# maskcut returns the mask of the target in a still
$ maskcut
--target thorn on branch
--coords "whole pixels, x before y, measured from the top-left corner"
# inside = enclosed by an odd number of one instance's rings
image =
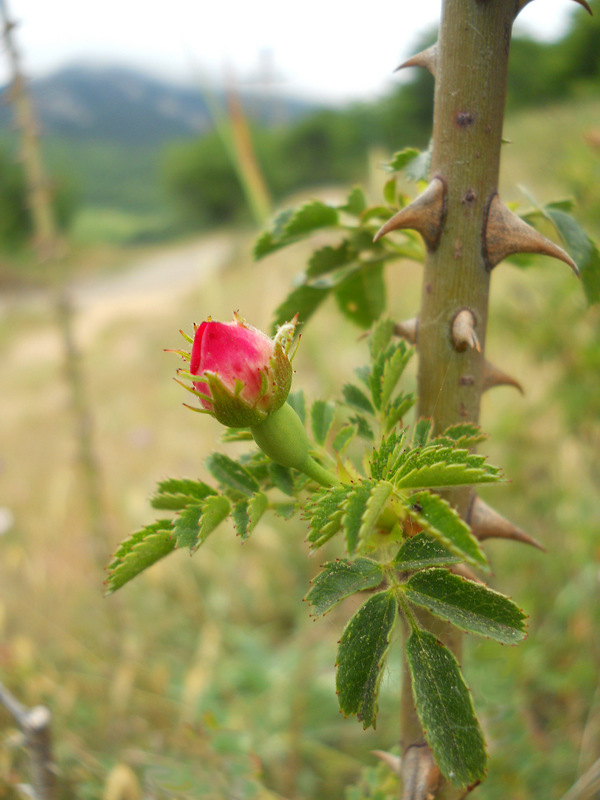
[[[451,330],[452,341],[455,348],[458,352],[463,352],[469,347],[481,354],[481,347],[475,331],[476,321],[474,314],[470,309],[465,308],[458,312],[452,323]]]
[[[415,317],[395,324],[394,331],[395,335],[403,338],[411,344],[416,346],[418,333],[418,317]]]
[[[402,773],[401,769],[402,763],[401,757],[385,751],[379,750],[372,750],[372,754],[386,764],[393,773],[400,777]]]
[[[473,533],[480,541],[491,538],[508,539],[520,542],[537,548],[546,553],[545,548],[531,536],[518,528],[479,498],[475,497],[469,516],[468,522],[471,527]]]
[[[559,259],[568,264],[578,277],[579,272],[575,263],[566,251],[534,229],[517,215],[508,209],[495,193],[491,200],[484,228],[483,245],[484,258],[489,271],[507,257],[519,253],[532,253],[544,255]]]
[[[398,71],[404,68],[414,66],[423,68],[430,72],[435,78],[436,72],[437,50],[437,43],[416,54],[398,66],[395,71]]]
[[[428,800],[435,797],[441,781],[441,773],[427,745],[411,745],[406,751],[402,759],[402,767],[401,774],[403,786],[402,800]]]
[[[482,393],[494,387],[503,385],[515,387],[522,395],[526,394],[520,382],[508,375],[486,360],[484,364]]]
[[[586,0],[575,0],[576,4],[577,3],[587,10],[588,13],[592,16],[594,15],[590,6]]]
[[[389,232],[402,229],[413,229],[418,231],[423,238],[428,249],[433,252],[437,247],[442,231],[445,217],[446,205],[446,191],[444,181],[440,178],[434,178],[425,190],[410,204],[399,211],[384,224],[376,234],[373,241],[376,242]]]

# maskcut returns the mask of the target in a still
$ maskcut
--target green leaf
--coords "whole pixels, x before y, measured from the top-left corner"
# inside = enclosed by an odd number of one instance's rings
[[[357,414],[350,418],[350,422],[356,425],[358,436],[370,441],[374,440],[374,434],[371,426],[367,419],[360,414]]]
[[[247,469],[237,462],[225,455],[217,452],[213,454],[206,459],[206,464],[207,468],[216,480],[223,486],[245,495],[250,496],[259,490],[259,486],[257,482]]]
[[[303,237],[319,229],[337,225],[339,220],[338,214],[336,209],[318,200],[314,200],[306,203],[294,212],[286,223],[284,229],[285,236],[290,238]]]
[[[397,201],[396,194],[396,178],[392,178],[385,182],[383,191],[383,195],[386,202],[391,206],[395,206]]]
[[[462,561],[463,557],[452,553],[429,535],[422,532],[410,538],[404,542],[393,561],[394,566],[401,571],[418,570],[428,567],[456,564]]]
[[[297,391],[292,392],[288,395],[287,402],[294,410],[304,426],[306,423],[306,402],[304,393],[301,389]]]
[[[411,496],[406,507],[411,518],[415,519],[423,529],[439,541],[452,552],[472,564],[485,569],[489,569],[487,560],[477,540],[471,532],[469,527],[460,517],[454,508],[446,501],[437,495],[424,491]]]
[[[394,154],[390,162],[385,167],[391,171],[399,171],[404,169],[407,165],[421,154],[419,150],[414,148],[405,148],[405,149]]]
[[[294,209],[287,209],[278,213],[275,219],[271,230],[263,232],[256,241],[253,250],[253,256],[256,261],[284,246],[288,243],[283,235],[285,226],[294,213]]]
[[[319,307],[328,297],[331,290],[326,288],[315,288],[311,286],[302,285],[292,291],[283,302],[279,305],[275,311],[275,317],[272,327],[273,331],[290,320],[298,313],[299,323],[306,323]]]
[[[287,495],[294,496],[294,479],[291,470],[273,462],[268,463],[268,471],[269,477],[274,486]]]
[[[395,327],[395,323],[388,317],[380,317],[375,323],[372,329],[369,339],[369,347],[372,360],[376,359],[380,353],[385,352],[392,339]]]
[[[304,599],[313,606],[312,616],[322,616],[344,599],[358,592],[378,587],[383,579],[383,571],[381,566],[378,562],[365,558],[358,558],[353,561],[345,561],[337,560],[323,564],[323,570],[312,582],[312,587]]]
[[[486,756],[484,739],[472,706],[471,698],[454,655],[430,633],[415,629],[406,642],[406,656],[412,680],[412,686],[417,712],[430,747],[437,763],[445,777],[455,786],[466,787],[485,778]]]
[[[366,207],[366,198],[362,187],[357,185],[352,188],[344,205],[338,207],[341,210],[356,217],[360,216]]]
[[[106,582],[107,594],[111,594],[120,588],[146,569],[173,551],[175,547],[171,520],[161,520],[134,533],[119,545],[108,568],[108,577]]]
[[[196,503],[202,500],[208,496],[217,493],[213,488],[202,482],[189,479],[169,479],[159,483],[157,487],[157,492],[151,500],[151,504],[155,509],[168,510],[180,510],[192,503]]]
[[[395,484],[397,488],[437,488],[449,486],[470,485],[496,482],[502,480],[499,469],[485,464],[485,457],[451,446],[441,446],[434,443],[426,447],[414,449],[406,452],[395,476]]]
[[[578,266],[587,300],[590,305],[600,302],[600,253],[596,244],[586,233],[573,217],[563,211],[549,205],[544,208],[544,212],[551,220],[564,243]]]
[[[402,457],[404,452],[403,447],[406,435],[404,430],[397,429],[392,431],[389,435],[382,437],[379,445],[379,449],[374,449],[370,462],[371,475],[375,480],[384,479],[391,475],[393,476]]]
[[[346,539],[348,553],[351,557],[367,540],[375,528],[379,517],[393,490],[392,485],[384,481],[374,483],[370,481],[365,481],[353,485],[348,493],[344,502],[344,515],[342,520]]]
[[[246,540],[254,529],[268,506],[268,497],[262,492],[258,492],[249,499],[245,499],[234,505],[231,513],[235,527],[242,540]]]
[[[309,533],[307,539],[313,549],[318,548],[332,537],[340,529],[343,512],[343,504],[347,495],[351,491],[351,487],[346,485],[335,486],[322,489],[315,493],[311,502],[305,509],[305,515],[309,520]]]
[[[458,423],[447,428],[442,435],[435,438],[435,444],[444,445],[457,446],[464,449],[472,447],[486,440],[488,436],[480,430],[482,429],[475,423]]]
[[[526,636],[524,620],[525,615],[512,600],[484,585],[467,580],[444,569],[434,568],[418,572],[410,578],[403,588],[407,599],[418,606],[426,608],[435,615],[442,618],[465,631],[489,637],[506,644],[515,644]]]
[[[416,396],[412,393],[407,394],[399,393],[388,405],[385,410],[385,429],[386,433],[392,430],[397,424],[401,422],[408,411],[410,411],[416,402]]]
[[[371,725],[375,728],[377,709],[377,697],[385,658],[389,647],[391,634],[397,615],[397,603],[392,592],[381,592],[368,599],[349,621],[341,637],[337,655],[337,666],[336,685],[340,709],[345,715],[356,714],[365,729]]]
[[[311,427],[314,439],[318,444],[323,445],[328,435],[332,425],[335,411],[335,404],[322,400],[318,400],[313,403],[311,410]]]
[[[428,180],[431,166],[432,152],[432,143],[430,143],[428,149],[419,153],[417,157],[411,160],[406,166],[404,170],[404,173],[407,179],[415,182]]]
[[[221,495],[214,495],[205,499],[201,505],[189,506],[181,512],[174,523],[173,532],[177,547],[187,547],[193,552],[203,543],[208,536],[231,512],[231,505],[229,500]]]
[[[330,246],[326,246],[315,251],[309,260],[307,269],[305,274],[307,278],[315,278],[339,268],[353,261],[357,258],[357,253],[354,248],[348,240],[344,240],[336,247]]]
[[[345,316],[357,325],[365,329],[369,328],[385,309],[386,299],[385,283],[383,277],[383,263],[365,264],[335,289],[336,298],[339,308]]]
[[[353,384],[346,384],[343,388],[343,395],[346,403],[360,411],[373,415],[375,411],[371,402],[367,396],[363,392],[360,388]]]
[[[408,348],[403,341],[396,345],[395,350],[391,358],[387,359],[384,365],[381,386],[381,407],[385,408],[389,401],[405,368],[413,354],[413,350]]]
[[[413,434],[412,442],[413,448],[421,448],[428,444],[433,426],[433,420],[430,418],[421,418],[416,422]]]
[[[332,445],[332,450],[340,454],[341,454],[354,438],[357,432],[356,425],[349,424],[342,427],[336,434],[333,440]]]

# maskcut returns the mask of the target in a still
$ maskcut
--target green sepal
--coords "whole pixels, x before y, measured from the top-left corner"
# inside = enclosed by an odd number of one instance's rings
[[[414,628],[406,643],[406,655],[417,713],[427,740],[436,761],[445,777],[455,786],[462,787],[473,785],[485,777],[487,759],[484,739],[472,705],[471,698],[456,658],[435,636],[425,631]]]
[[[392,591],[387,591],[376,594],[367,600],[350,620],[343,633],[338,648],[337,661],[336,685],[340,709],[346,715],[356,714],[365,729],[371,726],[376,727],[377,697],[385,660],[389,647],[391,634],[397,617],[397,602]]]
[[[318,616],[324,615],[344,599],[358,592],[378,587],[383,579],[383,571],[381,565],[377,562],[367,558],[358,558],[352,561],[337,560],[323,564],[322,571],[312,582],[311,588],[304,599],[312,606],[312,616]]]
[[[402,586],[406,597],[411,603],[427,609],[436,616],[440,617],[467,632],[489,637],[505,644],[516,644],[526,636],[525,623],[526,616],[513,601],[483,584],[473,582],[440,567],[418,571]]]
[[[146,569],[173,551],[175,547],[171,520],[160,520],[134,533],[119,545],[108,568],[108,576],[106,582],[106,595],[111,594],[120,588]]]

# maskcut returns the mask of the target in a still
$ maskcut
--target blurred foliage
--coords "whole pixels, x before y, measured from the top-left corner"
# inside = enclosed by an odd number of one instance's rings
[[[2,145],[0,152],[0,249],[6,252],[13,252],[27,243],[32,235],[32,224],[27,202],[27,190],[25,176],[22,165],[10,148]],[[73,218],[78,205],[78,197],[75,188],[64,178],[54,178],[52,188],[54,195],[54,211],[59,228],[63,231],[67,230]]]

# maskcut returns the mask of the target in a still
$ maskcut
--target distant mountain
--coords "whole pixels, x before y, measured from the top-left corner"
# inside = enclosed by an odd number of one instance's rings
[[[130,68],[116,66],[102,67],[83,65],[71,65],[52,74],[32,81],[31,89],[44,134],[79,140],[93,140],[120,144],[155,145],[171,140],[196,136],[210,129],[212,125],[205,94],[196,86],[166,82]],[[267,124],[286,122],[308,113],[316,108],[316,103],[245,90],[239,93],[249,119],[257,119]],[[11,111],[6,102],[0,105],[0,126],[10,125]],[[221,90],[213,93],[213,98],[221,104],[226,94]],[[4,95],[6,87],[0,91]]]

